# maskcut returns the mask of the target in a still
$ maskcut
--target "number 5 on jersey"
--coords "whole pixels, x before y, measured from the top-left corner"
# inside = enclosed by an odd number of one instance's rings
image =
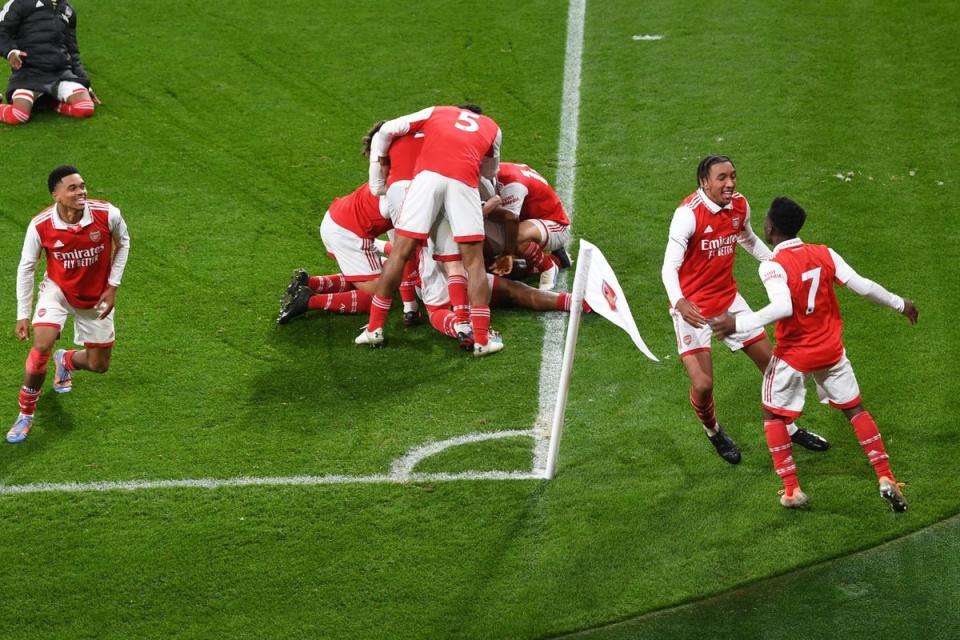
[[[461,111],[457,120],[454,124],[455,127],[466,132],[474,132],[480,129],[477,119],[481,116],[478,114],[468,111]]]

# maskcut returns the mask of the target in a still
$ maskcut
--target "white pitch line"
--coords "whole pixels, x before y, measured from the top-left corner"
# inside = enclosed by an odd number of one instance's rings
[[[565,52],[564,76],[557,164],[556,190],[572,222],[574,218],[577,149],[578,143],[582,57],[586,0],[571,0],[569,5],[567,36]],[[533,467],[535,473],[545,473],[549,443],[549,434],[559,386],[559,380],[563,356],[564,338],[567,316],[563,314],[542,314],[544,325],[544,340],[541,359],[539,393],[539,411],[533,428],[536,434]],[[566,290],[566,274],[560,284]]]
[[[532,429],[468,434],[415,447],[392,463],[390,473],[361,476],[337,475],[325,476],[251,477],[163,480],[103,481],[97,482],[34,483],[18,485],[0,485],[0,496],[39,493],[67,493],[186,488],[211,489],[253,486],[303,486],[357,484],[393,484],[415,482],[439,482],[473,480],[544,480],[550,429],[559,381],[566,321],[566,314],[541,314],[544,325],[544,338],[540,370],[538,414]],[[571,0],[569,5],[556,188],[572,222],[573,217],[584,23],[586,0]],[[532,437],[534,441],[531,472],[473,471],[450,473],[413,473],[415,466],[424,459],[454,446],[512,437]],[[562,289],[566,288],[565,279],[559,283]]]

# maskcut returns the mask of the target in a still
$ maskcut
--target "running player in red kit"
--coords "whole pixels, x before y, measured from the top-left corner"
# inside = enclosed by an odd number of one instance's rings
[[[805,244],[797,235],[805,223],[806,213],[798,204],[786,197],[777,197],[772,203],[764,223],[765,240],[775,246],[772,257],[761,264],[759,272],[771,303],[754,313],[741,314],[735,317],[728,313],[710,321],[718,337],[753,331],[776,320],[776,348],[763,377],[762,396],[765,434],[775,469],[785,485],[779,502],[786,507],[801,507],[809,501],[807,495],[800,489],[785,420],[800,415],[804,406],[806,381],[813,376],[830,405],[844,412],[877,475],[880,493],[895,512],[907,510],[907,503],[891,470],[888,455],[873,417],[864,409],[857,381],[842,342],[842,321],[834,285],[844,286],[871,301],[891,308],[907,317],[913,325],[918,321],[918,311],[913,302],[891,293],[878,284],[859,275],[834,250],[822,245]]]
[[[699,162],[697,177],[700,188],[682,201],[672,219],[662,270],[662,280],[668,294],[679,353],[691,382],[689,393],[690,401],[709,439],[721,457],[731,464],[740,463],[741,452],[717,420],[713,395],[713,372],[711,350],[711,328],[706,319],[728,312],[735,315],[750,312],[750,308],[738,291],[733,275],[735,248],[737,243],[759,260],[767,260],[772,254],[750,227],[750,204],[736,189],[736,169],[728,156],[712,155]],[[739,332],[725,337],[723,341],[733,351],[742,350],[763,373],[773,352],[761,325],[748,332]],[[827,449],[830,444],[820,436],[790,424],[791,439],[809,449],[820,451]]]
[[[481,172],[491,180],[497,171],[501,133],[497,124],[473,104],[460,107],[444,106],[432,107],[386,122],[375,134],[371,142],[370,191],[378,195],[385,193],[385,166],[389,148],[395,138],[420,131],[426,135],[414,175],[395,226],[397,236],[391,255],[378,282],[367,327],[356,340],[356,344],[381,345],[384,339],[383,326],[390,309],[392,294],[402,279],[403,266],[419,242],[433,236],[440,260],[460,257],[468,276],[469,313],[474,336],[474,355],[482,356],[498,352],[503,346],[501,341],[489,340],[489,286],[486,278],[482,249],[484,234],[480,197],[477,189]],[[441,214],[448,224],[436,224]]]
[[[55,366],[54,390],[60,394],[72,390],[72,372],[79,369],[102,373],[107,372],[115,338],[114,325],[114,304],[128,255],[130,242],[126,225],[119,210],[108,202],[87,199],[87,186],[75,166],[59,166],[48,176],[48,187],[55,203],[34,217],[27,229],[17,276],[18,311],[15,335],[21,340],[30,339],[30,322],[35,270],[43,251],[46,255],[46,271],[40,284],[36,310],[32,317],[33,345],[26,360],[24,380],[19,395],[20,413],[5,439],[11,443],[23,442],[30,431],[52,349],[64,326],[68,315],[74,315],[74,342],[85,347],[81,350],[59,350],[54,354]]]

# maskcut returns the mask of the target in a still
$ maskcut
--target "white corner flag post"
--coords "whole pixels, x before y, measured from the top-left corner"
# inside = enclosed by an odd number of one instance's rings
[[[582,302],[584,298],[592,254],[593,246],[584,246],[581,241],[581,248],[577,257],[577,266],[575,272],[569,317],[558,391],[553,417],[546,469],[546,479],[552,479],[555,474],[561,433],[564,420],[571,374],[582,312]]]
[[[654,362],[659,360],[646,346],[639,333],[622,290],[611,267],[597,247],[588,241],[581,239],[573,286],[570,311],[557,396],[552,423],[550,440],[545,472],[546,479],[551,479],[555,476],[561,434],[564,421],[571,374],[578,337],[583,302],[586,297],[592,309],[626,331],[638,349]]]

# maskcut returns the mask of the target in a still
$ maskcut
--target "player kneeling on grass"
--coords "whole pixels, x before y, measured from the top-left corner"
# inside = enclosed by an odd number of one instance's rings
[[[762,396],[765,435],[776,471],[785,484],[780,501],[784,507],[801,507],[809,501],[806,494],[800,489],[785,420],[800,415],[804,405],[806,380],[813,376],[832,406],[845,412],[878,478],[880,493],[894,511],[906,511],[907,503],[890,468],[889,458],[873,417],[863,406],[857,381],[842,342],[842,320],[833,284],[844,286],[878,304],[886,305],[906,316],[913,325],[918,321],[918,311],[913,303],[887,291],[881,286],[859,275],[833,250],[823,245],[808,245],[797,237],[806,219],[805,211],[789,198],[779,197],[772,202],[764,223],[765,240],[774,246],[772,258],[761,263],[759,271],[771,304],[756,312],[735,316],[725,314],[710,321],[717,337],[756,329],[776,320],[776,348],[763,377]]]
[[[10,104],[0,104],[0,122],[12,125],[23,124],[29,120],[36,101],[54,99],[57,113],[76,118],[91,117],[99,100],[90,87],[90,80],[81,64],[76,35],[77,16],[69,1],[9,0],[0,9],[0,55],[4,56],[12,69],[5,95]]]
[[[114,339],[114,304],[128,255],[130,243],[126,225],[119,210],[108,202],[87,199],[87,187],[77,169],[71,166],[59,166],[48,176],[48,186],[55,203],[34,217],[27,229],[17,276],[18,309],[16,335],[21,340],[30,339],[30,317],[33,295],[34,273],[42,251],[46,253],[46,271],[40,284],[36,310],[33,316],[33,345],[26,360],[24,380],[19,395],[20,414],[6,436],[7,442],[18,443],[25,440],[33,424],[34,413],[46,374],[51,351],[65,324],[68,315],[74,315],[74,341],[87,348],[80,350],[58,350],[54,355],[56,369],[53,389],[60,394],[72,390],[72,370],[82,369],[102,373],[108,370]]]

